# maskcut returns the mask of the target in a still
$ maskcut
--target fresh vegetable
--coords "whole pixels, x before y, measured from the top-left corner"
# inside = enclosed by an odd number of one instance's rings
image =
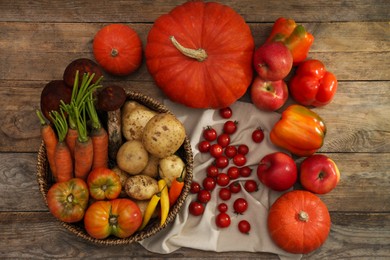
[[[226,228],[230,226],[231,222],[230,216],[225,212],[221,213],[220,213],[216,216],[215,220],[217,227],[222,228]]]
[[[281,248],[290,253],[303,254],[309,253],[320,247],[325,241],[330,231],[331,222],[329,213],[325,203],[322,202],[319,197],[308,191],[294,190],[281,195],[270,208],[267,222],[269,234],[274,242]]]
[[[118,198],[119,195],[122,189],[121,181],[119,177],[115,172],[108,168],[100,167],[101,168],[96,168],[91,171],[88,176],[87,182],[89,190],[90,195],[93,199],[98,200],[103,200],[107,199],[110,200]]]
[[[54,80],[47,83],[43,89],[41,93],[40,100],[40,109],[47,120],[51,121],[52,120],[49,114],[52,111],[59,111],[60,106],[62,101],[65,103],[69,103],[71,99],[72,91],[71,89],[67,87],[67,86],[63,80]]]
[[[143,131],[146,125],[157,113],[157,112],[150,109],[140,104],[133,109],[127,110],[129,109],[122,109],[122,133],[126,140],[130,141],[135,140],[141,141],[142,139]]]
[[[101,69],[97,63],[90,59],[86,58],[80,58],[75,60],[74,60],[70,63],[67,66],[64,71],[63,76],[63,80],[69,88],[77,87],[80,85],[76,84],[75,85],[75,80],[77,77],[77,81],[81,82],[84,74],[94,75],[93,79],[92,80],[92,84],[95,84],[103,75],[103,73]]]
[[[125,171],[131,175],[135,175],[140,173],[145,168],[148,163],[148,157],[149,157],[148,153],[143,145],[141,141],[134,140],[132,141],[128,141],[122,144],[118,151],[116,159],[118,165],[121,169]]]
[[[130,27],[124,24],[109,24],[100,29],[96,34],[93,41],[93,53],[96,60],[106,71],[112,74],[121,76],[128,75],[138,69],[142,60],[142,43],[137,33]]]
[[[205,179],[204,177],[202,184],[205,190],[212,191],[216,186],[216,182],[214,178],[210,177],[206,177]]]
[[[233,113],[231,108],[229,107],[225,107],[220,109],[219,110],[219,115],[223,118],[228,119],[232,117]]]
[[[313,106],[318,107],[323,106],[328,104],[332,101],[337,90],[338,83],[335,75],[332,73],[326,70],[325,66],[320,60],[310,59],[312,60],[307,60],[301,63],[289,83],[289,87],[290,93],[294,99],[296,101],[300,104],[306,106]]]
[[[233,205],[234,211],[236,214],[243,214],[248,208],[248,202],[243,198],[238,198],[234,201]]]
[[[234,134],[237,130],[237,126],[238,122],[236,121],[229,120],[225,122],[223,126],[223,133],[231,135]]]
[[[144,129],[142,138],[142,142],[146,150],[151,154],[157,157],[162,158],[172,155],[178,150],[183,143],[186,136],[186,132],[183,124],[173,115],[169,113],[160,113],[155,116],[149,120]]]
[[[293,57],[293,63],[295,66],[306,59],[311,46],[314,40],[314,37],[311,33],[307,32],[303,25],[299,25],[292,19],[281,17],[275,21],[272,30],[266,41],[267,42],[280,42],[284,43],[291,52]]]
[[[190,214],[194,215],[195,216],[199,216],[203,214],[205,209],[204,205],[201,203],[197,201],[192,201],[189,206],[189,210]]]
[[[71,155],[74,161],[74,150],[76,142],[78,138],[78,132],[76,128],[72,128],[69,122],[69,125],[67,133],[65,139],[65,141],[71,153]]]
[[[108,155],[109,137],[107,132],[102,126],[95,107],[94,103],[93,93],[91,92],[88,99],[86,101],[86,107],[91,123],[91,128],[89,133],[92,143],[93,150],[93,154],[92,169],[99,168],[108,168]]]
[[[142,221],[142,214],[137,204],[130,199],[121,198],[108,201],[97,201],[90,205],[86,211],[84,218],[84,225],[87,232],[91,237],[98,239],[103,239],[113,235],[119,238],[125,238],[130,236],[136,232],[141,225]]]
[[[160,202],[161,197],[161,193],[160,192],[156,192],[151,198],[148,204],[144,214],[142,223],[139,229],[140,230],[144,229],[147,224],[148,224],[154,213],[155,212],[159,202]]]
[[[83,219],[85,211],[88,205],[89,194],[87,185],[84,181],[78,178],[73,178],[68,181],[53,184],[48,191],[47,196],[47,201],[48,207],[50,211],[55,217],[64,222],[71,223],[77,222]]]
[[[51,125],[46,122],[44,117],[41,111],[36,109],[36,113],[40,121],[41,125],[41,131],[40,129],[42,139],[43,139],[45,146],[47,158],[50,167],[51,173],[52,171],[53,176],[57,176],[55,161],[55,153],[58,142],[58,139],[56,134],[55,131]]]
[[[152,155],[149,155],[147,164],[143,170],[142,169],[141,174],[149,176],[157,179],[159,175],[158,169],[159,161],[160,163],[160,158],[157,157]]]
[[[184,187],[184,179],[185,167],[183,167],[182,171],[180,176],[174,179],[171,184],[169,191],[169,198],[170,206],[174,206],[172,205],[176,202],[180,195]]]
[[[252,133],[252,140],[256,143],[261,143],[263,141],[264,137],[264,132],[262,128],[256,128]]]
[[[326,134],[326,126],[322,118],[315,112],[301,105],[294,104],[289,106],[282,114],[280,119],[273,127],[270,134],[270,138],[273,143],[278,146],[285,149],[298,156],[307,156],[311,155],[321,148]]]
[[[71,153],[68,147],[65,142],[65,139],[68,128],[67,122],[64,114],[61,108],[60,111],[61,112],[53,111],[50,114],[58,135],[58,142],[56,148],[54,157],[55,165],[55,173],[54,178],[56,182],[61,182],[68,181],[73,178],[73,161]]]
[[[211,194],[210,191],[203,189],[202,189],[198,192],[197,197],[198,201],[202,203],[207,203],[209,202],[211,198]]]
[[[202,135],[204,139],[211,142],[217,139],[217,133],[215,129],[209,126],[208,126],[203,130]]]
[[[228,205],[225,203],[223,202],[219,204],[218,205],[217,207],[219,212],[224,213],[222,212],[227,212],[228,208]]]
[[[250,223],[246,220],[241,220],[238,224],[238,228],[240,232],[245,234],[249,234],[251,227]]]
[[[142,175],[134,175],[136,176],[131,176],[127,179],[125,187],[126,192],[129,197],[134,199],[141,200],[146,200],[151,199],[153,195],[157,193],[159,190],[157,180],[148,176]]]
[[[168,216],[170,207],[169,194],[168,188],[167,184],[164,179],[160,179],[159,181],[158,179],[158,186],[160,194],[161,194],[160,205],[161,214],[160,218],[160,226],[164,225]]]
[[[244,95],[252,80],[253,71],[252,66],[252,59],[254,47],[254,40],[250,29],[246,22],[238,13],[228,6],[213,2],[189,1],[173,9],[170,13],[163,15],[156,20],[148,35],[145,52],[147,68],[157,84],[171,100],[184,104],[190,107],[205,108],[220,108],[228,106]]]
[[[96,103],[97,109],[102,110],[107,112],[112,111],[114,111],[121,108],[124,104],[126,100],[126,94],[125,90],[121,87],[117,85],[111,85],[105,87],[98,92],[97,101]]]

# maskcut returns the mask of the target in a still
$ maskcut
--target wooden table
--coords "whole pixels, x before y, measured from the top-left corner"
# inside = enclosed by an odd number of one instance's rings
[[[183,248],[167,256],[150,253],[138,244],[107,247],[94,245],[77,238],[60,226],[58,222],[49,212],[38,190],[36,179],[37,151],[40,143],[39,122],[35,115],[35,109],[39,108],[40,92],[48,81],[61,78],[65,66],[73,60],[82,57],[93,58],[91,45],[94,34],[106,23],[125,23],[131,25],[139,34],[145,46],[147,35],[155,19],[185,1],[29,1],[17,0],[13,1],[0,1],[0,108],[0,258],[80,258],[87,257],[140,258],[219,258],[223,259],[252,258],[261,259],[278,258],[274,255],[244,252],[234,253],[206,252]],[[342,175],[340,184],[334,191],[321,197],[330,209],[333,224],[329,238],[322,247],[303,258],[318,259],[365,258],[369,259],[390,258],[390,33],[390,1],[382,0],[373,2],[368,0],[348,1],[267,1],[244,0],[240,1],[220,1],[230,6],[243,16],[251,28],[257,46],[264,41],[274,21],[281,16],[290,17],[303,24],[316,38],[310,52],[310,57],[322,60],[330,71],[338,75],[339,89],[333,102],[326,107],[315,109],[327,123],[329,131],[324,145],[320,151],[334,159],[339,166]],[[154,84],[143,63],[141,69],[131,76],[120,78],[107,75],[106,81],[120,84],[159,99],[164,97],[162,93]]]

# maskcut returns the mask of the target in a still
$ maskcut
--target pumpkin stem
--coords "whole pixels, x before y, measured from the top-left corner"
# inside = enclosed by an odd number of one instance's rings
[[[184,55],[188,57],[196,59],[196,60],[201,62],[205,60],[207,57],[208,56],[205,50],[201,48],[194,50],[196,49],[193,49],[187,48],[183,46],[176,40],[174,36],[170,36],[170,39],[173,45]]]
[[[299,220],[303,222],[307,222],[309,221],[309,217],[308,213],[304,211],[300,211],[298,214],[298,216]]]
[[[119,53],[120,52],[116,49],[114,47],[111,51],[111,55],[112,57],[116,57]]]

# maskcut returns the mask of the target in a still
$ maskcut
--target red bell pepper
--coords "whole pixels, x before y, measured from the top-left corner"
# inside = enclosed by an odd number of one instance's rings
[[[291,95],[299,104],[307,106],[311,105],[316,107],[323,106],[331,102],[337,90],[338,83],[336,78],[334,74],[326,70],[324,64],[318,60],[306,60],[298,66],[296,72],[289,82],[289,88]]]
[[[314,154],[318,149],[322,147],[326,132],[326,127],[324,121],[318,114],[304,106],[296,104],[289,106],[282,114],[280,119],[273,127],[270,134],[270,138],[273,144],[285,149],[295,155],[305,157]]]
[[[282,41],[290,50],[292,54],[293,58],[293,65],[297,65],[306,59],[310,48],[314,40],[314,36],[308,32],[306,30],[303,25],[297,25],[293,19],[289,19],[282,17],[276,20],[273,26],[271,33],[265,42]]]

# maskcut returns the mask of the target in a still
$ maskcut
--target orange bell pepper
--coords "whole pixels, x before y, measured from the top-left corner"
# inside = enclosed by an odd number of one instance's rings
[[[294,104],[289,106],[282,114],[280,119],[273,127],[270,134],[271,141],[276,145],[287,150],[295,155],[305,157],[309,156],[315,153],[318,149],[322,147],[326,132],[326,127],[322,118],[315,112],[301,105]]]
[[[293,19],[288,19],[283,17],[279,17],[275,22],[272,29],[271,33],[265,42],[270,42],[279,41],[283,42],[290,50],[292,54],[293,58],[293,65],[297,65],[306,59],[310,48],[314,40],[314,36],[308,32],[306,30],[303,25],[297,25]]]

